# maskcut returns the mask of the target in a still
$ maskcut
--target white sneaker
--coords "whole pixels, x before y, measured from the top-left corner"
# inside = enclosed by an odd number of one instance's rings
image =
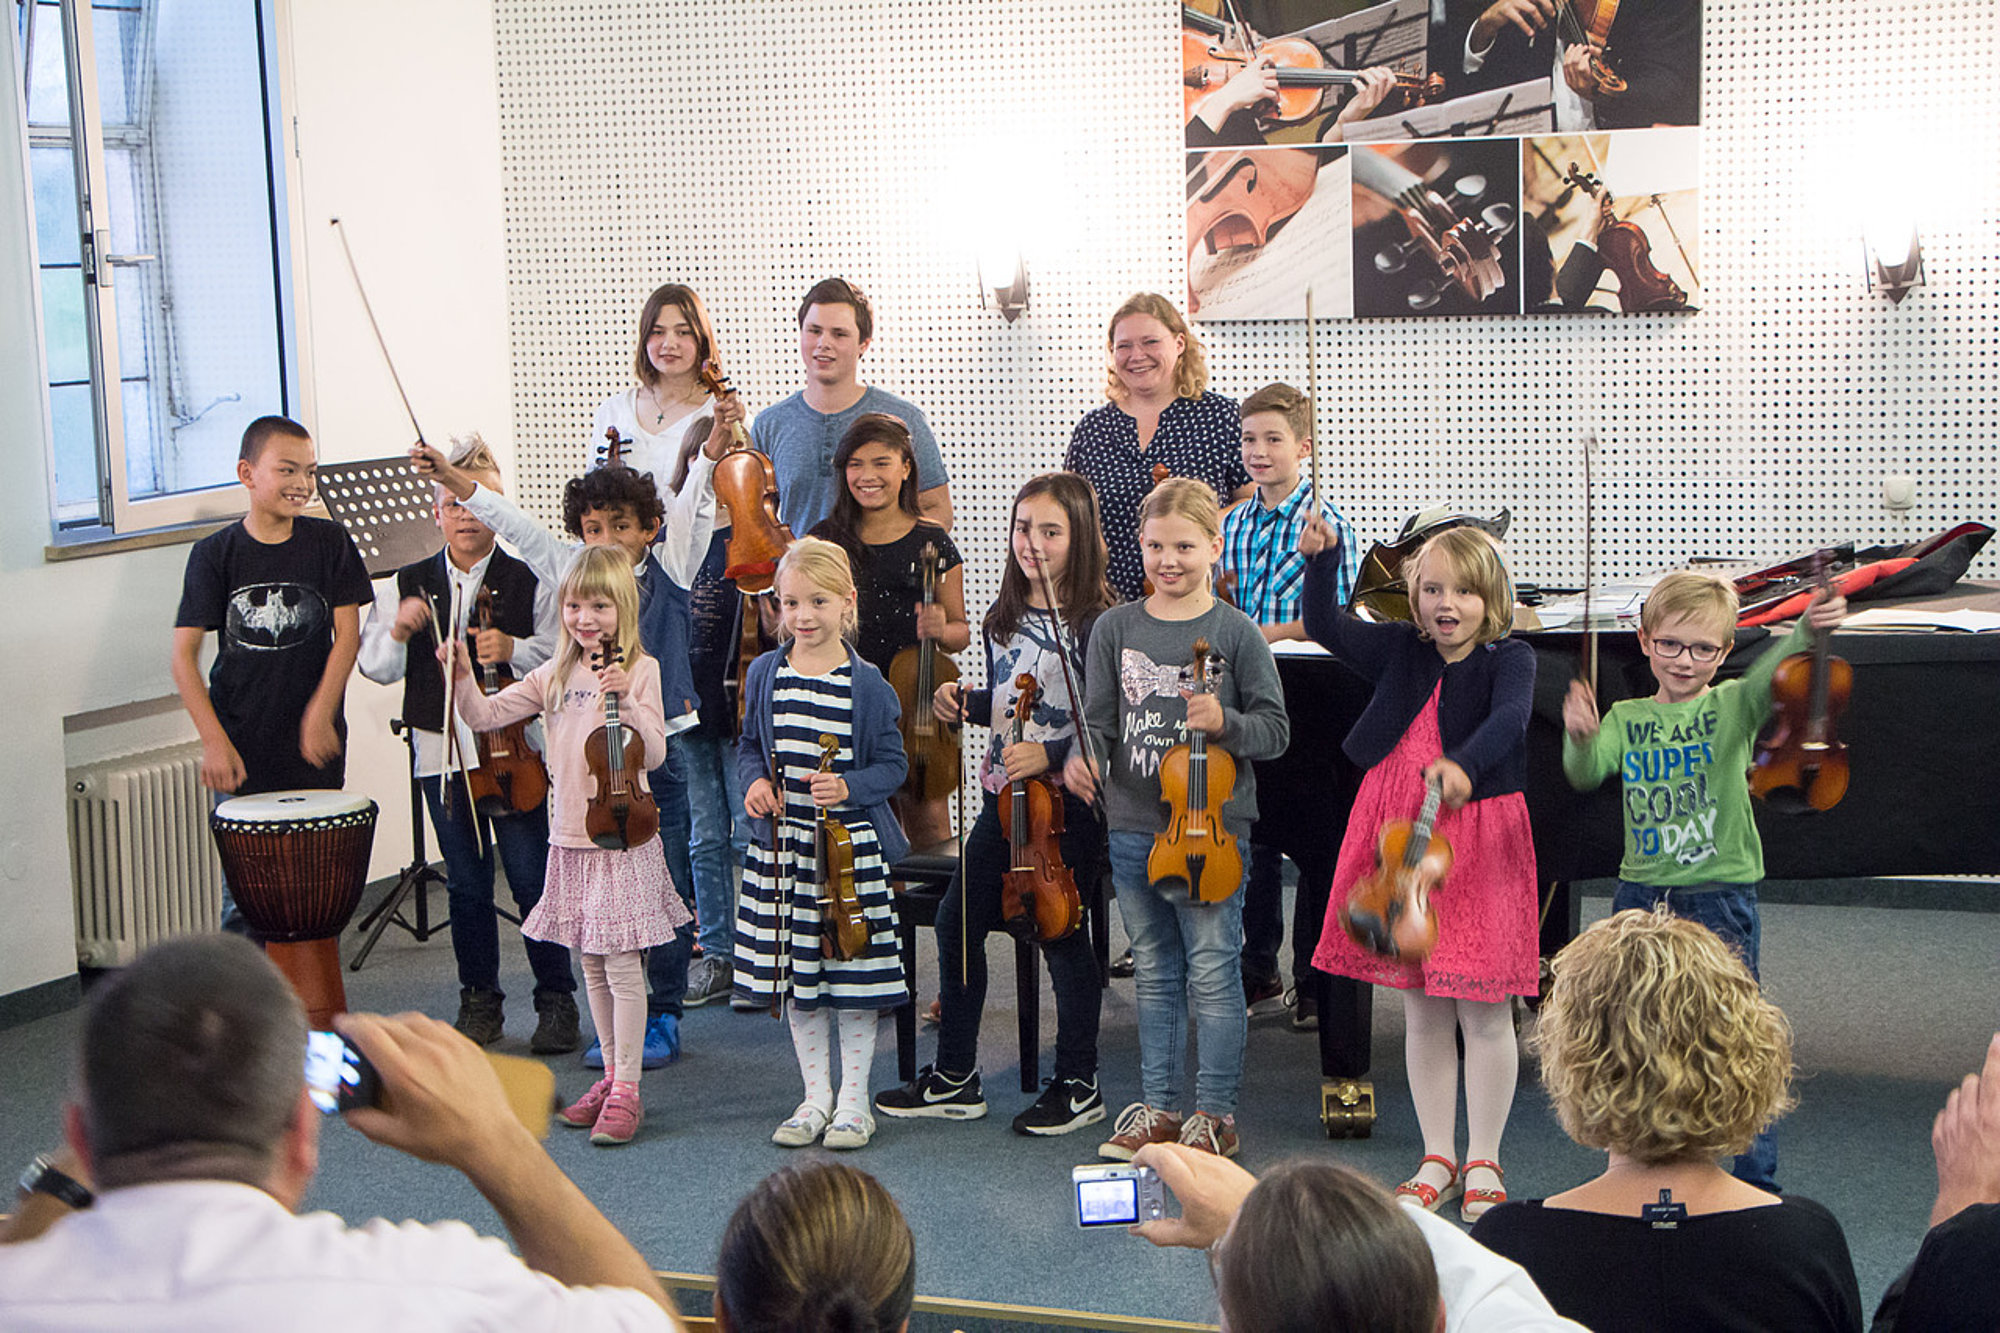
[[[871,1140],[876,1128],[875,1118],[866,1112],[839,1112],[824,1132],[824,1146],[830,1150],[847,1151],[865,1147]]]
[[[829,1113],[810,1101],[800,1104],[789,1118],[782,1122],[772,1134],[772,1143],[791,1148],[806,1147],[818,1140],[828,1127]]]

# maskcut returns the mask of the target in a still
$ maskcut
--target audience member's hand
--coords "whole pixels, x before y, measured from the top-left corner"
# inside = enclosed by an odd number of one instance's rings
[[[1934,1226],[1976,1203],[2000,1203],[2000,1034],[1996,1034],[1988,1048],[1982,1074],[1966,1076],[1961,1086],[1952,1092],[1934,1123],[1932,1139],[1940,1187],[1929,1222]]]
[[[1132,1231],[1155,1245],[1207,1249],[1223,1236],[1257,1181],[1250,1173],[1224,1157],[1171,1143],[1155,1143],[1142,1146],[1132,1159],[1134,1164],[1151,1167],[1181,1206],[1181,1216],[1146,1222],[1133,1227]]]
[[[495,1155],[516,1151],[525,1132],[512,1112],[499,1079],[481,1050],[449,1024],[416,1012],[390,1016],[349,1012],[335,1018],[335,1027],[366,1056],[382,1079],[381,1106],[347,1112],[347,1121],[366,1137],[420,1158],[470,1172],[478,1163],[496,1161]]]

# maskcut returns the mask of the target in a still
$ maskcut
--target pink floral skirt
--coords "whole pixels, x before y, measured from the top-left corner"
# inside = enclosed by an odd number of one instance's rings
[[[521,925],[523,935],[592,954],[609,955],[659,945],[671,938],[678,926],[693,918],[672,884],[657,836],[641,846],[621,851],[550,845],[543,896]]]
[[[1433,829],[1453,847],[1453,868],[1431,898],[1439,919],[1439,940],[1431,955],[1419,965],[1381,957],[1362,949],[1342,929],[1336,912],[1356,883],[1376,868],[1376,845],[1382,823],[1392,819],[1415,820],[1425,798],[1424,768],[1441,755],[1436,691],[1393,751],[1365,775],[1352,810],[1334,874],[1326,919],[1313,961],[1320,970],[1374,984],[1421,990],[1433,997],[1494,1002],[1508,995],[1533,995],[1538,983],[1537,874],[1525,795],[1516,792],[1471,802],[1459,810],[1441,808]]]

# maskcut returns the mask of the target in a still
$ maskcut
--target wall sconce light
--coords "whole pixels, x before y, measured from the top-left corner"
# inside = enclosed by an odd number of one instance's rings
[[[1029,308],[1029,284],[1024,261],[1018,252],[1004,254],[996,252],[982,256],[978,262],[979,282],[982,309],[987,308],[990,293],[992,305],[1010,325]],[[1003,281],[994,275],[1007,275]]]
[[[1894,221],[1882,220],[1871,222],[1864,230],[1864,244],[1871,290],[1897,305],[1912,289],[1925,284],[1920,237],[1914,219],[1904,218]]]

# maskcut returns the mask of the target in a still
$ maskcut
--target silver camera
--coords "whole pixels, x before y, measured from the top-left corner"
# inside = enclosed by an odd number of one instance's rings
[[[1078,1226],[1086,1228],[1131,1225],[1165,1217],[1165,1189],[1157,1174],[1151,1167],[1128,1165],[1078,1165],[1072,1171]]]

